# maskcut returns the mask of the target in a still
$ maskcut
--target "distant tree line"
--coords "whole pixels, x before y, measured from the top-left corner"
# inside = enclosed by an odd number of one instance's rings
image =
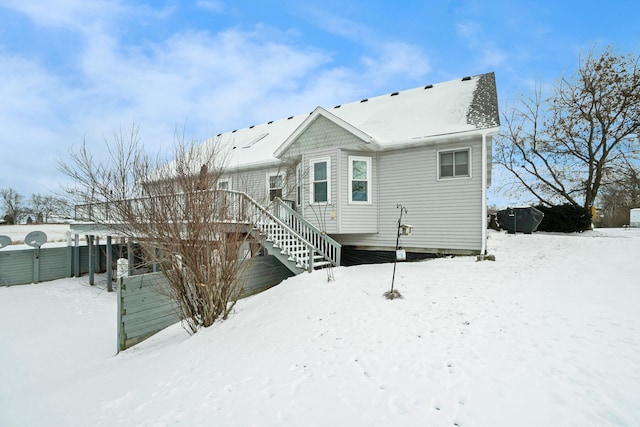
[[[27,199],[13,188],[0,188],[0,205],[3,223],[8,225],[17,224],[27,221],[41,223],[47,223],[53,218],[70,218],[72,207],[65,198],[53,195],[33,194]]]

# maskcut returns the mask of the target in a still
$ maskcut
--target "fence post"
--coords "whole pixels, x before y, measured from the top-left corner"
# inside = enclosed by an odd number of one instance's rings
[[[39,283],[39,262],[40,248],[38,247],[33,249],[33,283]]]
[[[88,248],[89,270],[89,283],[90,285],[94,285],[95,258],[93,254],[94,246],[94,237],[95,236],[92,235],[88,236]]]
[[[80,260],[79,239],[79,235],[75,233],[74,252],[74,276],[76,277],[80,277]]]
[[[66,274],[66,278],[71,277],[73,268],[73,249],[71,241],[71,232],[67,230],[67,260],[65,272]]]
[[[106,240],[106,264],[107,286],[107,292],[113,292],[112,285],[112,272],[113,274],[112,265],[112,237],[107,235]]]

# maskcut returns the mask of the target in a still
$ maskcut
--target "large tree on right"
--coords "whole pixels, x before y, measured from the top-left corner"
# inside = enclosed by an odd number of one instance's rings
[[[537,198],[542,204],[551,206],[566,203],[585,208],[594,206],[601,190],[610,185],[615,185],[630,168],[637,168],[640,151],[638,136],[640,129],[640,58],[629,54],[621,54],[608,47],[598,55],[593,51],[580,61],[578,70],[571,76],[560,78],[554,86],[551,97],[543,97],[541,88],[537,88],[531,97],[522,99],[517,105],[507,107],[503,115],[502,132],[496,142],[495,161],[512,173],[518,183]]]

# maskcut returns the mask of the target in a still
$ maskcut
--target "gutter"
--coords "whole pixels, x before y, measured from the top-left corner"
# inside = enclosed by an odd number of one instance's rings
[[[479,259],[483,260],[487,250],[487,136],[498,134],[498,128],[490,128],[492,129],[487,129],[482,132],[482,147],[481,188],[481,231],[481,247]]]
[[[484,139],[488,135],[496,135],[499,131],[499,127],[491,127],[493,128],[481,129],[475,129],[436,135],[424,136],[402,141],[393,141],[385,144],[377,143],[379,149],[376,151],[387,151],[408,148],[410,148],[450,141],[451,140],[459,140],[460,138],[464,138],[468,139],[480,136]]]

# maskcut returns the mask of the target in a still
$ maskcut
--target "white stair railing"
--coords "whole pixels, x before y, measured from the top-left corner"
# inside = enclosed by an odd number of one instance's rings
[[[330,263],[337,267],[340,263],[341,245],[318,229],[279,199],[275,199],[275,206],[279,216],[273,214],[244,192],[229,190],[202,190],[221,193],[215,198],[221,216],[214,215],[218,221],[249,223],[255,229],[299,267],[311,272],[315,265],[322,265]],[[80,205],[76,206],[76,220],[89,221],[106,224],[118,222],[124,220],[112,214],[111,203],[144,203],[146,213],[154,211],[149,207],[155,207],[155,198],[171,197],[173,203],[184,203],[184,194],[178,195],[163,195],[134,199]]]
[[[312,271],[316,262],[315,256],[316,250],[312,242],[311,242],[269,211],[256,201],[245,193],[231,190],[220,190],[225,192],[235,200],[233,210],[235,211],[237,220],[249,223],[261,233],[270,242],[299,267],[308,271]]]
[[[319,254],[323,256],[326,260],[330,261],[333,266],[339,266],[341,257],[341,244],[330,237],[324,232],[311,223],[293,209],[285,202],[278,198],[275,198],[273,207],[274,215],[279,219],[284,222],[292,229],[311,243]]]

